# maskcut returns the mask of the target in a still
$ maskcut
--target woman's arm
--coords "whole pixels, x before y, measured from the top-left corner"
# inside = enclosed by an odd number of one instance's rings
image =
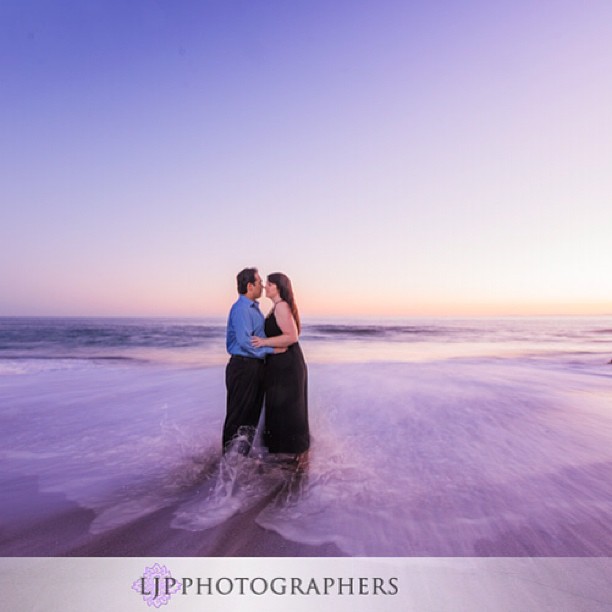
[[[263,338],[253,337],[252,342],[254,347],[262,347],[264,346],[278,348],[282,348],[290,346],[298,341],[298,333],[296,324],[288,304],[284,301],[278,303],[275,308],[275,314],[277,323],[283,334],[267,338]]]

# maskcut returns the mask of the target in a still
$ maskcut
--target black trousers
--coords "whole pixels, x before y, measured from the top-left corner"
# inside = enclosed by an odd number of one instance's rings
[[[223,431],[223,447],[224,453],[233,438],[239,435],[245,437],[240,441],[238,451],[245,455],[249,452],[261,413],[264,395],[264,361],[256,358],[250,358],[233,355],[226,366],[226,385],[227,395],[226,416]]]

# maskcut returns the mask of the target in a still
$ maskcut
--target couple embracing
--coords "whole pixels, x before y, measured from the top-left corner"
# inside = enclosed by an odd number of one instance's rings
[[[238,299],[231,308],[228,319],[226,341],[227,351],[231,356],[226,369],[227,411],[223,431],[223,449],[225,453],[231,445],[243,455],[249,454],[265,400],[265,411],[263,425],[263,441],[270,453],[286,453],[298,456],[308,450],[310,444],[307,397],[307,368],[298,340],[301,329],[298,310],[289,278],[280,272],[268,275],[265,285],[266,296],[274,305],[265,320],[257,301],[262,296],[263,282],[256,268],[246,268],[237,274]]]

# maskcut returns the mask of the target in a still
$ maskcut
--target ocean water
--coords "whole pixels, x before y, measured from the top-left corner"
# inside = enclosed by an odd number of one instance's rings
[[[612,363],[612,317],[351,321],[305,321],[301,342],[309,367],[309,407],[313,445],[307,461],[299,466],[256,445],[250,457],[220,457],[220,438],[225,409],[224,366],[224,320],[0,318],[0,474],[35,478],[41,493],[58,493],[96,514],[88,530],[102,534],[165,507],[174,507],[172,527],[197,533],[215,527],[232,516],[257,508],[256,523],[291,540],[308,544],[334,543],[344,554],[370,556],[538,556],[610,556],[612,552]],[[26,510],[4,500],[4,527]]]

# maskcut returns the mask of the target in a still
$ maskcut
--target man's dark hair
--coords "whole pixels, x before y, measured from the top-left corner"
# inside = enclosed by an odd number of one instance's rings
[[[248,282],[249,283],[255,284],[255,275],[259,270],[256,268],[246,268],[238,273],[237,277],[237,289],[239,294],[246,294]]]

